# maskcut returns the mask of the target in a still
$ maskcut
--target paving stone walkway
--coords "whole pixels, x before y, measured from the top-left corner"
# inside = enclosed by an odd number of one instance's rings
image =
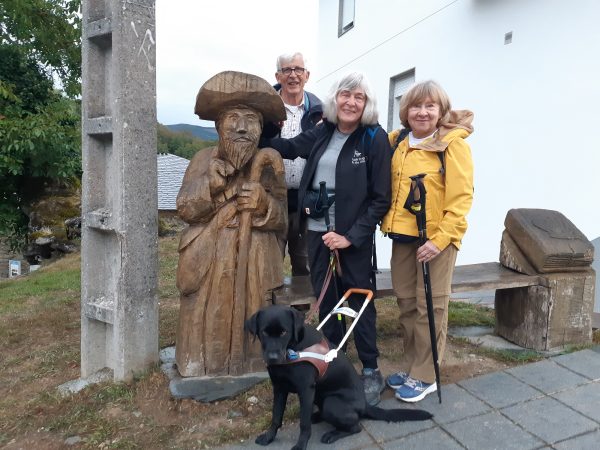
[[[434,414],[434,419],[423,422],[410,422],[397,424],[367,420],[362,421],[363,431],[330,445],[320,443],[320,436],[331,428],[323,423],[314,425],[308,449],[348,450],[397,449],[519,449],[560,449],[579,450],[600,448],[600,346],[594,348],[549,358],[545,360],[484,375],[442,387],[443,403],[439,404],[436,394],[432,394],[416,405]],[[295,443],[299,432],[298,423],[284,425],[271,445],[264,447],[254,444],[253,440],[221,448],[226,450],[259,449],[290,449]],[[383,408],[417,407],[399,402],[393,398],[387,398],[379,404]]]

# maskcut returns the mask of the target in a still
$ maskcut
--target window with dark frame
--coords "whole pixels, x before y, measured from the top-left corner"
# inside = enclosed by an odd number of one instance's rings
[[[415,82],[415,69],[413,68],[409,70],[390,78],[389,100],[388,109],[388,132],[402,127],[399,117],[400,102],[402,97],[412,86]]]
[[[355,0],[339,0],[338,28],[338,37],[342,36],[345,33],[350,30],[354,26],[355,4]]]

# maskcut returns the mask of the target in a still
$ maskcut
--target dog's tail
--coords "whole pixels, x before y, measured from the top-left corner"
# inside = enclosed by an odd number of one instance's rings
[[[434,416],[427,411],[414,409],[404,409],[400,408],[394,409],[385,409],[373,406],[367,405],[364,417],[369,419],[392,422],[411,421],[419,421],[431,419]]]

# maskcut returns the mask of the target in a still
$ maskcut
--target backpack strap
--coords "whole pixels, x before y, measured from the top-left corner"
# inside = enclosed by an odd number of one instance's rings
[[[380,126],[379,125],[375,126],[366,126],[361,141],[362,147],[364,151],[364,155],[368,158],[368,154],[377,131]]]
[[[446,173],[445,166],[445,150],[441,152],[436,152],[441,164],[439,171],[440,174],[445,177],[445,171]]]
[[[408,135],[410,133],[410,129],[406,128],[402,128],[404,129],[401,129],[397,137],[394,145],[392,149],[392,154],[397,149],[399,145]]]

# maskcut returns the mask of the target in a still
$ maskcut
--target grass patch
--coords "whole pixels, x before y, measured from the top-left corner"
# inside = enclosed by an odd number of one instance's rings
[[[42,269],[25,277],[0,282],[0,314],[15,313],[21,313],[30,309],[33,300],[37,307],[57,304],[68,303],[74,299],[79,299],[80,293],[80,269],[78,254],[66,257],[62,265],[65,270],[58,270],[54,268]]]
[[[95,401],[101,403],[110,403],[131,404],[133,400],[135,392],[135,388],[124,383],[109,383],[101,385],[98,391],[94,392],[92,396]]]
[[[458,343],[465,347],[469,348],[469,352],[478,355],[494,359],[501,362],[508,363],[512,365],[522,364],[539,361],[545,358],[542,354],[532,350],[500,350],[487,348],[475,345],[469,342],[466,338],[460,337],[449,337],[453,342]]]
[[[455,327],[482,326],[490,327],[494,327],[495,323],[495,313],[493,309],[460,301],[452,301],[449,303],[448,318],[448,327]],[[388,337],[399,336],[398,329],[398,320],[399,314],[395,298],[391,297],[387,297],[376,300],[377,314],[377,324],[378,338],[384,338]]]
[[[490,327],[495,327],[495,313],[493,309],[460,301],[452,301],[449,303],[448,316],[448,326],[455,327],[481,326]]]

